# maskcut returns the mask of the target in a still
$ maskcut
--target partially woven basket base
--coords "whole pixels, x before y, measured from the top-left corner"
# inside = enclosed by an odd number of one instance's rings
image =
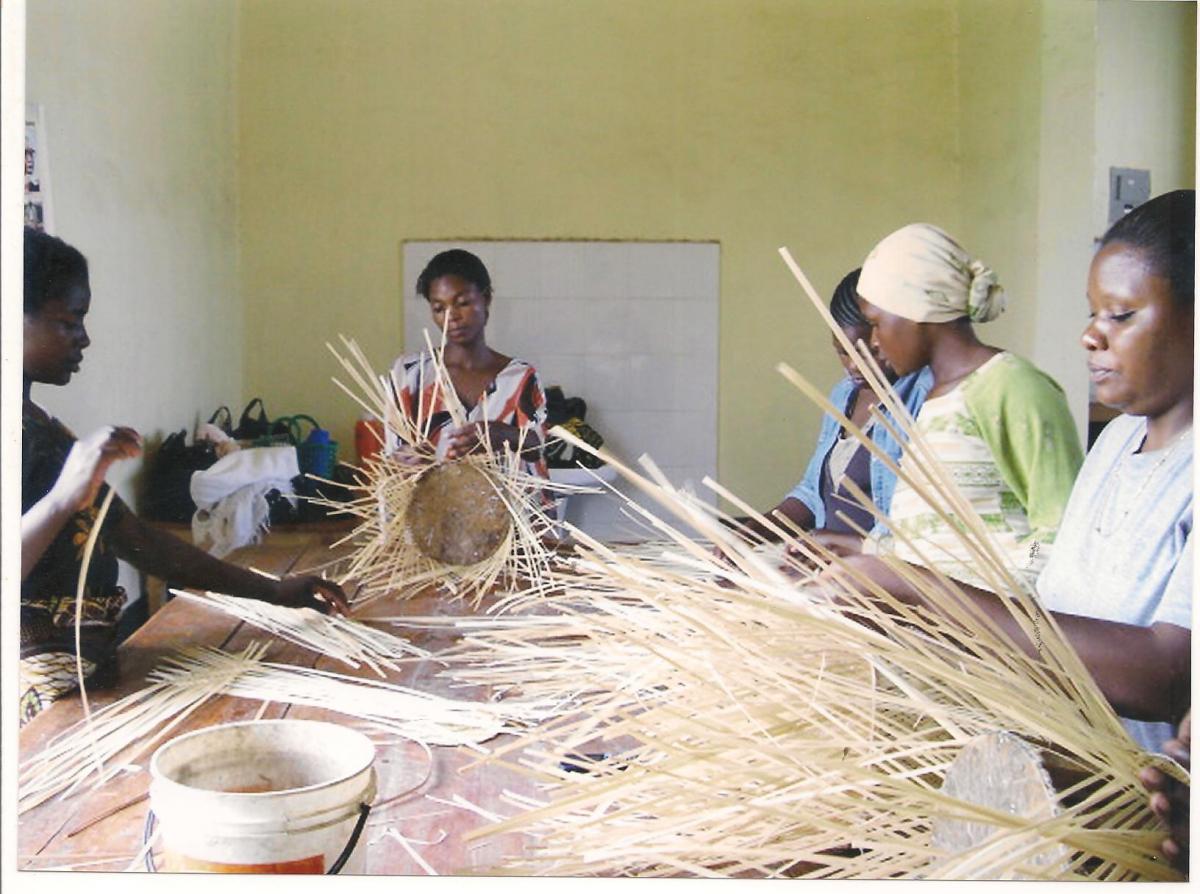
[[[406,526],[418,550],[429,558],[447,565],[460,566],[474,565],[491,557],[505,540],[513,525],[507,507],[486,473],[474,465],[462,462],[440,464],[423,472],[415,485],[406,513]]]
[[[965,747],[947,770],[941,791],[946,795],[1012,815],[1035,819],[1049,819],[1060,814],[1057,797],[1038,750],[1020,738],[1009,733],[993,733],[980,737]],[[932,839],[935,848],[954,854],[960,854],[978,847],[1001,830],[996,825],[938,816],[933,822]],[[1060,846],[1036,849],[1028,858],[1029,866],[1048,869],[1061,866],[1068,855],[1067,848]],[[1028,847],[1029,838],[1015,835],[1010,845],[1014,851]],[[1029,878],[1015,872],[1010,878]]]

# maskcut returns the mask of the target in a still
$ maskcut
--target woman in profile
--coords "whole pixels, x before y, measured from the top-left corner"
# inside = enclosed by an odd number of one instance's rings
[[[50,235],[27,228],[24,233],[24,283],[20,659],[20,717],[22,725],[54,701],[77,687],[75,639],[76,590],[83,563],[83,549],[99,517],[99,507],[108,490],[104,478],[112,463],[141,455],[141,437],[129,427],[107,426],[80,439],[32,400],[33,384],[66,386],[80,367],[90,340],[84,321],[92,302],[86,258],[76,249]],[[316,576],[296,576],[274,580],[221,561],[142,521],[115,495],[95,543],[83,593],[80,654],[84,676],[107,684],[115,674],[116,623],[126,597],[117,580],[119,558],[148,574],[169,579],[184,587],[203,589],[284,605],[348,612],[345,596],[337,584]]]

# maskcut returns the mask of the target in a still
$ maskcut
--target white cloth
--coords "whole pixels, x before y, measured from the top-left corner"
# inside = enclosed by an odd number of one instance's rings
[[[1006,307],[1006,297],[995,273],[981,261],[971,258],[964,248],[943,230],[930,224],[909,224],[887,236],[874,247],[864,262],[857,289],[858,295],[882,310],[915,322],[942,323],[967,316],[975,322],[988,322],[1001,314]]]
[[[1191,630],[1192,566],[1193,443],[1191,431],[1160,451],[1138,453],[1147,431],[1144,417],[1120,416],[1108,424],[1087,456],[1072,491],[1050,559],[1038,580],[1038,593],[1048,610],[1140,626],[1167,623]],[[1122,720],[1132,736],[1147,750],[1157,751],[1172,734],[1170,724]]]
[[[243,449],[224,456],[208,469],[193,474],[190,483],[190,493],[198,509],[192,519],[193,542],[219,558],[239,547],[255,541],[269,521],[269,506],[265,497],[270,490],[277,490],[295,505],[292,479],[299,475],[297,453],[293,446]]]

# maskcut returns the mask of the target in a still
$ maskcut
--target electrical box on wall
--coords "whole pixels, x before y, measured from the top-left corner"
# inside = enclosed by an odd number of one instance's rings
[[[1147,201],[1150,196],[1150,171],[1141,169],[1111,167],[1109,180],[1110,188],[1108,222],[1110,226],[1130,211]]]

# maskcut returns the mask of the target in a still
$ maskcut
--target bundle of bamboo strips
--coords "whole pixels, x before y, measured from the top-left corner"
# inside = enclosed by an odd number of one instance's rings
[[[294,608],[211,592],[200,594],[182,590],[171,590],[173,594],[214,608],[288,641],[342,662],[353,668],[364,665],[383,678],[386,670],[399,670],[397,662],[413,658],[431,658],[430,653],[402,638],[370,626],[362,621],[325,614],[309,608]]]
[[[958,529],[978,567],[1037,650],[1028,655],[944,576],[918,576],[904,563],[886,560],[935,610],[904,605],[802,532],[760,515],[713,482],[705,483],[812,558],[816,571],[793,564],[789,574],[725,527],[720,511],[680,493],[647,461],[644,476],[595,451],[670,513],[717,544],[724,559],[659,518],[653,526],[672,541],[663,562],[613,550],[581,534],[577,567],[509,605],[533,612],[553,588],[552,614],[474,619],[453,655],[455,676],[545,701],[561,699],[565,710],[484,760],[510,763],[542,780],[544,800],[508,797],[521,812],[480,834],[524,830],[532,836],[528,854],[507,867],[520,874],[787,875],[817,878],[1009,878],[1165,879],[1178,877],[1157,854],[1164,833],[1135,774],[1150,762],[1185,781],[1184,771],[1138,749],[1056,624],[996,546],[928,449],[868,356],[846,344],[908,438],[906,461],[897,471]],[[996,733],[1012,733],[1042,749],[1076,779],[1055,795],[1052,815],[1019,816],[954,796],[942,787],[948,768],[966,746]],[[958,855],[941,849],[930,830],[946,817],[991,827],[984,842]],[[838,413],[798,373],[784,374],[828,412]],[[785,257],[821,313],[828,313],[790,257]],[[569,773],[563,760],[587,770]]]
[[[496,453],[484,436],[483,450],[456,462],[481,472],[505,508],[512,523],[493,554],[471,565],[455,565],[432,558],[420,549],[409,526],[408,511],[421,478],[440,464],[429,438],[433,408],[420,405],[415,420],[401,411],[396,402],[397,387],[389,376],[377,376],[355,341],[340,337],[347,356],[328,346],[358,390],[352,389],[335,378],[335,383],[413,452],[405,464],[381,455],[368,459],[357,472],[361,483],[350,501],[319,501],[333,511],[360,519],[357,527],[340,543],[352,543],[355,551],[341,570],[343,579],[354,579],[360,586],[354,605],[360,605],[386,595],[411,596],[432,584],[444,586],[450,593],[471,599],[475,604],[500,583],[520,580],[535,583],[552,567],[554,555],[545,542],[557,536],[557,525],[547,514],[542,495],[590,492],[593,488],[554,483],[525,471],[519,457],[524,441],[514,451],[507,446],[503,454]],[[440,352],[425,338],[437,375],[435,384],[456,425],[464,425],[466,416],[442,363]]]
[[[102,785],[148,752],[151,747],[165,738],[208,699],[223,694],[242,668],[233,663],[185,675],[162,670],[153,672],[149,686],[106,705],[48,741],[44,747],[21,764],[18,779],[18,812],[22,813],[58,795],[69,796],[91,779],[94,788]],[[265,645],[256,643],[235,657],[242,662],[257,662],[267,650]]]
[[[548,709],[531,701],[498,703],[451,699],[383,681],[364,679],[315,669],[270,662],[246,662],[215,649],[206,649],[179,662],[182,666],[207,675],[237,664],[242,669],[231,677],[225,689],[226,695],[324,709],[362,720],[380,732],[389,733],[431,745],[463,745],[485,753],[480,744],[504,732],[512,732],[542,717]]]

